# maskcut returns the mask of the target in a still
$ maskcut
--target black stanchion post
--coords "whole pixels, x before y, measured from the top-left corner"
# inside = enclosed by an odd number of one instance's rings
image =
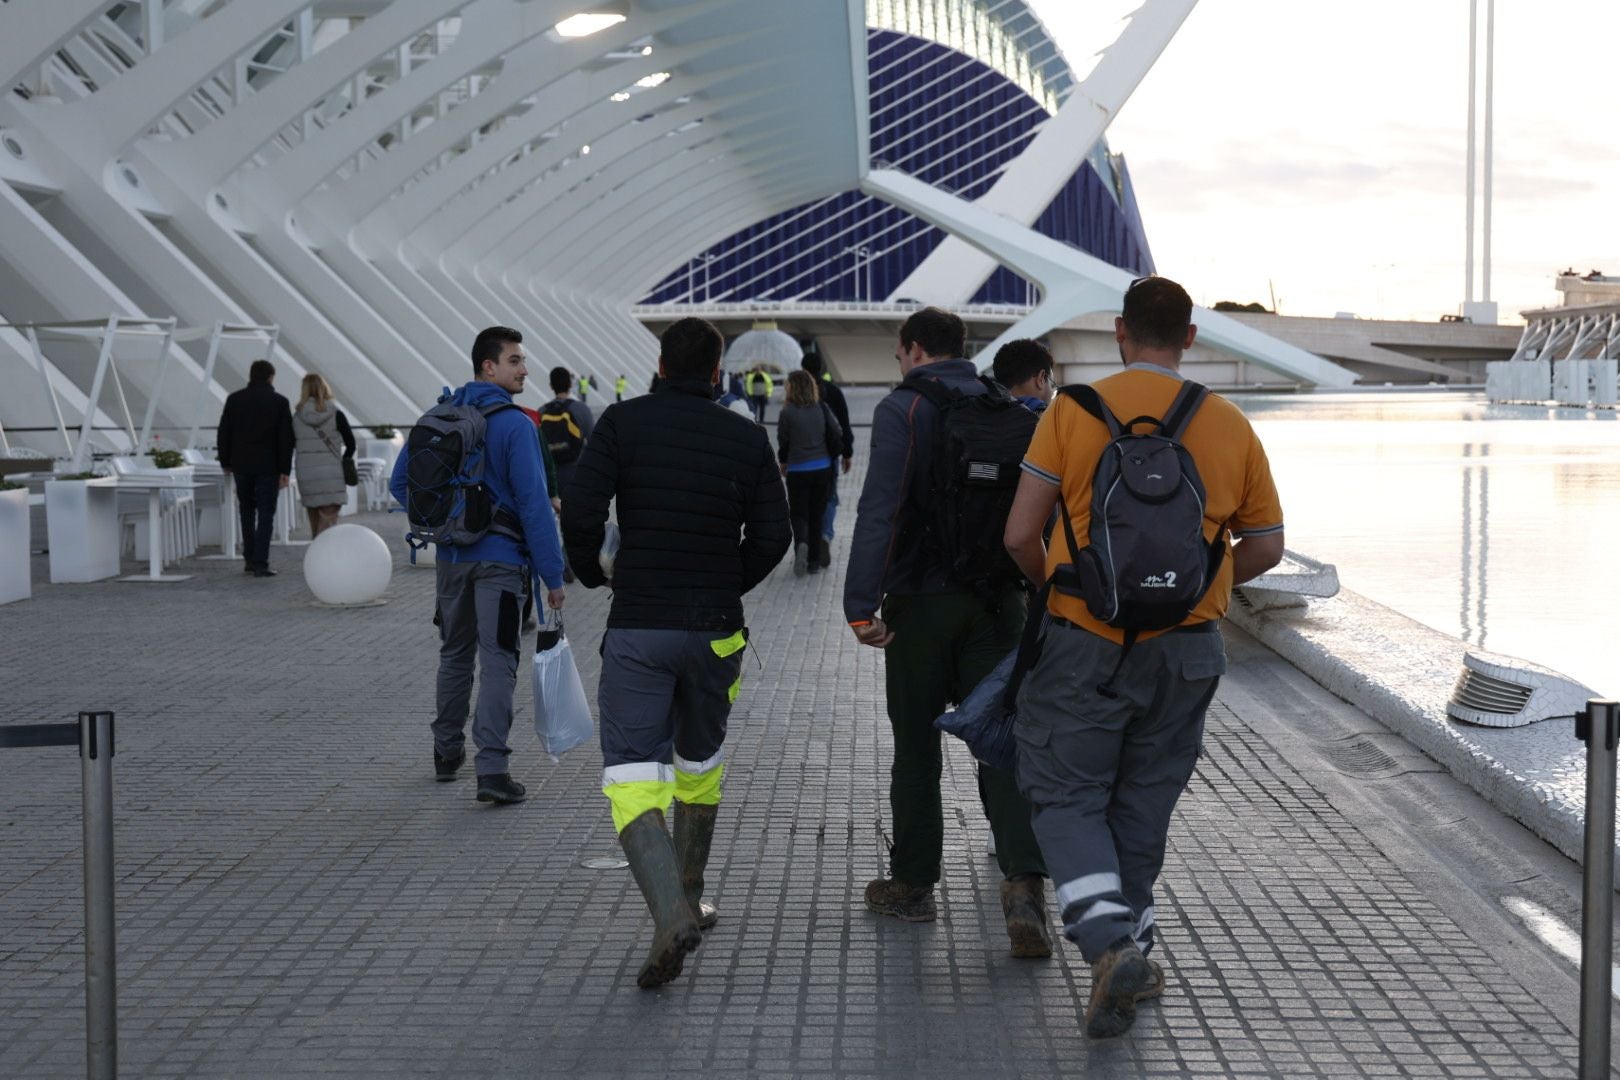
[[[113,877],[112,759],[114,750],[114,715],[110,712],[80,712],[78,723],[18,724],[0,725],[0,749],[11,748],[79,745],[82,761],[86,978],[86,1036],[87,1074],[90,1080],[115,1080],[117,1071],[115,924]]]
[[[88,1080],[115,1080],[117,1070],[116,975],[112,761],[114,753],[114,718],[111,712],[81,712],[79,718],[83,797],[86,988],[86,1051]]]
[[[1610,1050],[1612,995],[1612,930],[1617,743],[1620,739],[1620,702],[1593,699],[1576,719],[1576,737],[1587,745],[1587,774],[1583,890],[1580,1037],[1580,1077],[1584,1080],[1606,1080],[1610,1075]]]

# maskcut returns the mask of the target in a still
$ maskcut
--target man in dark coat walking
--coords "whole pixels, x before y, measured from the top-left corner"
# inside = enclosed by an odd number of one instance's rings
[[[562,531],[569,560],[586,588],[612,585],[613,596],[602,646],[598,702],[604,788],[624,853],[656,923],[653,946],[637,977],[639,986],[650,989],[674,979],[719,913],[704,897],[704,875],[722,794],[727,721],[741,690],[743,652],[748,640],[742,597],[763,581],[787,551],[791,537],[783,482],[767,434],[759,425],[712,402],[724,340],[711,323],[687,317],[667,328],[660,341],[660,387],[653,393],[609,406],[600,418],[563,500]],[[612,503],[622,539],[609,577],[598,560]]]
[[[217,457],[223,471],[234,476],[243,536],[244,571],[260,578],[276,575],[268,566],[268,554],[279,490],[289,486],[294,444],[289,401],[273,389],[275,370],[269,360],[259,359],[251,364],[249,386],[228,395],[218,426]]]

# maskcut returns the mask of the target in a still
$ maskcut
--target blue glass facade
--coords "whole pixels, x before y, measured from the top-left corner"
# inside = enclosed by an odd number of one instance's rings
[[[847,193],[788,211],[740,231],[667,277],[643,300],[647,303],[760,300],[845,301],[888,298],[945,235],[939,230],[887,204],[859,193]],[[1010,161],[1023,151],[1049,114],[1029,93],[984,63],[928,40],[884,30],[871,30],[868,37],[872,157],[874,165],[896,168],[969,199],[984,195]],[[1099,147],[1050,203],[1034,226],[1041,232],[1136,273],[1152,272],[1152,258],[1122,163]],[[1004,268],[996,270],[973,299],[976,303],[1029,303],[1033,295],[1027,282]]]

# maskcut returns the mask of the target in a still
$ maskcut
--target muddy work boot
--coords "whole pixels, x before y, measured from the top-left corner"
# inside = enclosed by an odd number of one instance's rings
[[[1163,994],[1166,983],[1165,977],[1162,967],[1152,959],[1144,959],[1151,973],[1149,986],[1135,995],[1138,1002],[1159,997]]]
[[[637,985],[643,989],[651,989],[671,981],[681,973],[686,955],[697,948],[702,939],[695,917],[683,891],[674,847],[660,810],[649,810],[631,821],[620,833],[620,844],[655,922],[655,935],[650,952],[637,977]]]
[[[1052,943],[1048,928],[1044,889],[1045,878],[1038,874],[1030,873],[1015,876],[1001,882],[1001,901],[1011,946],[1011,955],[1018,958],[1049,958],[1052,954]]]
[[[702,900],[705,883],[703,875],[709,856],[718,806],[687,804],[677,800],[673,807],[673,838],[683,891],[701,929],[706,930],[714,926],[718,919],[717,907]]]
[[[932,885],[913,885],[894,879],[879,878],[870,882],[865,891],[865,903],[868,910],[881,915],[895,917],[908,922],[933,922],[937,917]]]
[[[1123,938],[1102,955],[1092,966],[1092,987],[1085,1018],[1086,1034],[1092,1038],[1111,1038],[1125,1034],[1135,1021],[1137,1001],[1152,994],[1155,978],[1153,968],[1130,938]]]

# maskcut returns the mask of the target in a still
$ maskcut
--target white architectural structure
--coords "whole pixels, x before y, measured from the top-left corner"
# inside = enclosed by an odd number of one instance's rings
[[[1555,285],[1564,295],[1564,306],[1524,311],[1526,321],[1518,346],[1509,361],[1489,365],[1486,393],[1492,402],[1542,403],[1551,401],[1570,406],[1615,408],[1620,402],[1620,280],[1594,271],[1580,278],[1571,272],[1560,275]]]
[[[1026,223],[1044,177],[1079,161],[1180,24],[1194,0],[1146,0],[1108,56],[980,205],[869,164],[865,4],[856,0],[131,0],[9,0],[0,12],[0,323],[173,319],[179,327],[252,327],[268,333],[166,340],[161,363],[124,364],[119,375],[128,410],[177,442],[197,423],[212,424],[225,393],[245,381],[247,364],[269,349],[285,387],[310,369],[323,373],[358,423],[408,421],[469,371],[466,349],[478,327],[498,322],[523,328],[537,367],[563,362],[605,384],[621,372],[643,385],[655,366],[656,341],[630,314],[631,303],[693,255],[748,224],[816,199],[860,189],[901,205],[972,246],[976,274],[995,258],[1038,282],[1045,297],[1019,334],[1117,304],[1125,273],[1034,233]],[[128,430],[95,401],[95,356],[57,350],[42,360],[24,334],[0,326],[0,385],[41,389],[0,395],[0,426],[95,430],[99,449],[127,449]],[[1349,381],[1345,371],[1213,314],[1199,313],[1204,338],[1264,365],[1325,385]],[[913,283],[949,303],[963,283],[934,262]],[[994,10],[997,0],[959,0],[961,11]],[[786,46],[794,62],[771,61]]]

